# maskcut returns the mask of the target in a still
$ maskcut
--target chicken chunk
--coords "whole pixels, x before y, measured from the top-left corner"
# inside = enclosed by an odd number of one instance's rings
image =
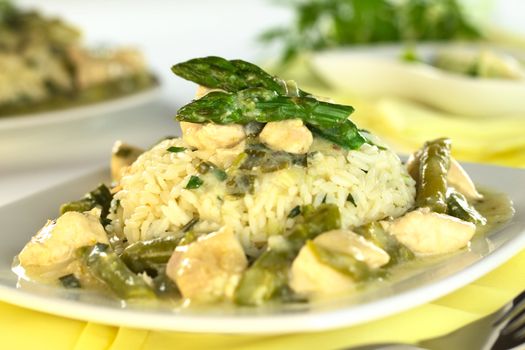
[[[473,182],[467,173],[460,164],[455,159],[451,157],[450,162],[450,167],[447,176],[448,185],[455,188],[457,191],[461,193],[470,200],[478,200],[484,198],[477,190]],[[419,175],[419,158],[418,153],[411,155],[407,161],[406,166],[408,172],[414,180],[418,181]]]
[[[211,123],[205,124],[201,124],[185,122],[181,122],[182,136],[185,142],[189,145],[198,149],[211,150],[215,150],[219,148],[231,148],[237,145],[244,140],[246,136],[242,125],[235,124],[227,125],[220,125]]]
[[[168,263],[167,274],[177,285],[183,297],[201,301],[214,301],[232,297],[235,288],[241,277],[242,273],[247,266],[247,260],[241,245],[230,228],[225,227],[218,231],[207,235],[197,241],[187,245],[177,247]]]
[[[389,255],[383,250],[361,236],[351,231],[345,230],[332,230],[319,235],[314,241],[315,243],[333,251],[349,254],[355,257],[357,260],[365,262],[371,268],[378,268],[388,263],[390,259]]]
[[[337,294],[354,290],[355,288],[355,283],[350,276],[338,271],[330,266],[321,262],[316,255],[314,251],[312,251],[311,246],[305,245],[300,251],[292,265],[290,273],[290,287],[298,294],[307,296]]]
[[[476,226],[472,223],[464,221],[448,215],[432,212],[426,208],[423,208],[410,212],[392,222],[383,222],[385,229],[413,252],[418,255],[429,255],[442,254],[454,252],[468,245],[476,230]]]
[[[293,119],[275,122],[270,122],[266,124],[259,136],[261,141],[273,150],[279,151],[283,151],[296,154],[303,154],[307,153],[313,141],[313,135],[300,119]]]
[[[124,143],[121,141],[116,141],[114,145],[112,150],[111,163],[111,176],[113,181],[119,181],[122,175],[124,170],[133,163],[144,150]]]
[[[245,151],[246,142],[242,141],[242,142],[235,146],[230,148],[225,148],[212,150],[208,150],[196,151],[195,155],[202,160],[210,162],[222,169],[226,169],[232,165],[234,161],[241,153]]]
[[[75,252],[78,248],[99,243],[103,243],[108,244],[108,239],[106,233],[97,216],[90,213],[66,212],[55,221],[48,221],[46,224],[26,245],[18,256],[21,266],[28,269],[35,268],[50,270],[64,268],[75,259]]]
[[[336,294],[355,289],[356,282],[349,276],[320,261],[309,245],[305,245],[301,250],[291,266],[290,286],[296,292],[303,295],[319,295]],[[314,239],[314,243],[331,251],[352,255],[356,260],[364,262],[371,268],[375,269],[387,264],[390,259],[388,254],[384,251],[362,237],[350,231],[340,230],[333,230],[322,234]]]
[[[473,182],[467,173],[459,163],[455,159],[451,159],[450,168],[447,175],[448,185],[455,188],[458,192],[462,193],[465,197],[471,200],[478,200],[484,198],[477,190]]]

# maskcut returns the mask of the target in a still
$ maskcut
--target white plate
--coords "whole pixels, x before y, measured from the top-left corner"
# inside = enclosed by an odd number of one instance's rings
[[[371,45],[352,48],[325,51],[312,55],[312,62],[316,70],[334,87],[369,97],[393,96],[413,99],[454,114],[475,117],[490,117],[506,115],[525,117],[525,80],[516,81],[499,79],[487,79],[475,78],[447,72],[426,64],[403,62],[400,58],[405,47],[401,45]],[[425,59],[444,49],[451,50],[479,50],[483,48],[510,53],[520,59],[525,60],[525,52],[514,49],[506,49],[486,44],[417,44],[416,53]]]
[[[80,106],[42,112],[17,115],[13,116],[0,116],[0,130],[16,129],[31,126],[39,126],[76,120],[86,118],[108,115],[114,112],[138,106],[146,103],[158,98],[161,90],[159,86],[154,86],[145,90],[96,103],[92,103]]]
[[[46,219],[56,215],[59,204],[78,197],[101,181],[105,180],[107,171],[102,170],[31,196],[0,208],[0,220],[2,227],[0,236],[0,300],[33,309],[63,316],[107,324],[152,329],[199,332],[244,333],[281,333],[318,331],[357,324],[387,316],[423,304],[455,290],[475,280],[503,263],[525,247],[525,191],[521,190],[525,174],[525,170],[470,164],[466,164],[466,169],[478,183],[509,194],[513,201],[517,213],[509,223],[491,233],[484,248],[476,252],[466,251],[456,254],[398,282],[386,284],[373,292],[309,304],[282,306],[271,305],[260,308],[207,307],[176,310],[157,308],[123,307],[118,301],[86,292],[77,292],[60,288],[33,284],[17,289],[17,278],[11,270],[12,259]]]

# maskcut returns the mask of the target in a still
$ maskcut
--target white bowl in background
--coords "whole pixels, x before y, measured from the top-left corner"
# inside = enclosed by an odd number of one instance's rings
[[[484,117],[525,115],[525,80],[508,80],[471,77],[445,71],[424,63],[406,62],[401,59],[406,46],[399,44],[395,45],[373,45],[325,51],[313,54],[311,59],[314,67],[333,87],[368,97],[392,96],[412,99],[450,113],[473,117]],[[459,49],[474,50],[487,49],[511,54],[518,59],[525,61],[525,51],[499,47],[491,44],[441,43],[429,43],[416,45],[416,53],[425,60],[444,49]]]

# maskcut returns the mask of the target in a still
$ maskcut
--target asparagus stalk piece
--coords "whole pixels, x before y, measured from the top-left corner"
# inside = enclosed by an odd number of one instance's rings
[[[350,276],[354,281],[359,282],[381,275],[384,271],[378,270],[375,271],[364,262],[357,259],[352,255],[339,252],[324,248],[323,246],[317,244],[309,239],[306,244],[316,256],[319,261],[346,275]]]
[[[120,257],[130,270],[136,273],[146,272],[157,270],[158,265],[167,264],[174,250],[180,242],[180,238],[168,237],[162,237],[149,240],[136,242],[126,247],[123,251]]]
[[[227,60],[223,58],[214,56],[197,58],[171,66],[173,73],[185,79],[209,88],[220,89],[230,92],[235,92],[249,88],[259,87],[274,91],[280,95],[303,96],[307,96],[307,93],[294,87],[292,88],[280,79],[272,76],[254,64],[241,60]]]
[[[386,267],[402,262],[410,260],[414,258],[414,254],[405,246],[401,243],[392,235],[385,231],[381,224],[378,222],[373,222],[354,229],[355,232],[373,243],[380,248],[387,252],[390,257],[390,260]]]
[[[419,180],[417,184],[416,206],[421,207],[428,207],[433,211],[439,213],[447,213],[446,195],[447,189],[447,176],[450,165],[450,155],[451,143],[450,139],[442,138],[433,141],[427,142],[423,148],[421,154],[419,168]]]
[[[195,123],[236,124],[244,125],[254,121],[263,123],[300,118],[310,129],[333,142],[347,149],[358,149],[366,140],[359,130],[347,117],[354,111],[353,107],[319,101],[311,97],[293,97],[283,96],[274,91],[262,88],[249,88],[235,93],[221,92],[212,92],[201,98],[183,107],[178,112],[176,120]]]
[[[155,298],[155,294],[152,290],[141,277],[132,272],[114,252],[110,251],[108,245],[99,243],[92,246],[88,246],[80,248],[78,253],[82,260],[89,270],[95,277],[106,285],[119,297],[123,299],[151,299]]]
[[[288,280],[288,274],[291,264],[301,248],[307,240],[312,239],[323,232],[341,227],[340,226],[340,215],[338,207],[332,204],[323,204],[314,209],[310,206],[303,207],[302,215],[286,237],[286,244],[280,249],[269,249],[261,255],[243,275],[236,289],[234,296],[234,300],[237,304],[246,305],[259,305],[282,292],[286,291]]]
[[[64,203],[60,208],[60,213],[61,215],[69,211],[74,211],[81,212],[88,211],[98,206],[101,210],[101,221],[104,225],[110,210],[111,202],[113,197],[110,191],[106,185],[100,184],[99,186],[85,195],[82,199],[75,201]]]
[[[482,215],[472,206],[468,202],[464,195],[450,188],[447,194],[447,208],[448,206],[447,214],[458,218],[465,221],[471,222],[477,225],[485,225],[487,222],[486,218]]]

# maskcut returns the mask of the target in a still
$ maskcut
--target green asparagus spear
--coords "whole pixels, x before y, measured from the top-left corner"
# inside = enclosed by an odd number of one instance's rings
[[[353,107],[319,101],[311,97],[295,97],[281,96],[277,92],[261,88],[250,88],[235,93],[221,92],[215,91],[183,107],[178,111],[177,120],[195,123],[236,124],[244,125],[254,121],[263,123],[300,118],[313,131],[335,143],[347,149],[358,149],[366,140],[359,130],[347,117],[354,111]]]
[[[74,211],[81,212],[88,211],[98,206],[101,210],[101,222],[105,225],[108,216],[111,204],[113,197],[110,191],[106,185],[100,184],[97,188],[86,194],[82,199],[63,204],[60,208],[60,213],[61,215],[69,211]]]
[[[389,267],[398,263],[410,260],[414,258],[414,254],[394,237],[385,231],[379,222],[373,222],[354,229],[354,232],[362,236],[373,243],[380,248],[387,252],[390,257],[388,265]]]
[[[375,277],[380,276],[383,272],[383,270],[376,269],[376,270],[371,269],[365,262],[358,260],[352,255],[327,249],[309,240],[306,244],[320,262],[329,266],[342,273],[351,277],[354,281],[359,282]]]
[[[130,270],[136,273],[155,271],[158,265],[167,263],[174,250],[180,242],[180,239],[172,237],[163,237],[149,240],[136,242],[126,247],[120,257]]]
[[[274,91],[280,95],[303,96],[309,95],[305,92],[289,86],[281,80],[272,76],[254,64],[240,60],[227,60],[221,57],[209,56],[210,57],[197,58],[184,62],[176,64],[172,68],[173,73],[185,79],[209,88],[221,89],[230,92],[235,92],[249,88],[255,88],[260,87],[269,90]]]
[[[477,225],[485,225],[487,222],[486,218],[482,215],[472,206],[468,202],[464,195],[454,190],[450,190],[447,194],[447,208],[448,206],[447,214],[458,218],[465,221],[471,222]]]
[[[263,304],[266,301],[279,294],[280,290],[286,286],[288,281],[288,274],[291,263],[293,261],[294,255],[289,251],[268,250],[261,255],[248,270],[245,271],[235,291],[234,298],[235,303],[242,305],[250,305],[254,306]]]
[[[447,175],[450,165],[450,153],[451,143],[449,139],[443,138],[428,142],[427,141],[421,153],[419,169],[419,181],[417,184],[417,190],[416,205],[419,207],[429,207],[432,211],[440,213],[446,213],[447,209],[446,199],[447,185]]]
[[[259,305],[277,295],[282,291],[286,289],[288,281],[288,274],[291,264],[301,248],[307,240],[312,239],[323,232],[340,227],[340,215],[338,207],[332,204],[323,204],[314,209],[310,206],[303,207],[302,212],[302,216],[298,217],[297,222],[286,237],[286,245],[281,249],[269,249],[256,259],[252,266],[245,271],[236,289],[234,296],[234,300],[237,304],[246,305]]]
[[[79,249],[78,254],[93,276],[108,286],[119,298],[126,299],[150,299],[155,298],[155,294],[142,278],[131,271],[115,253],[109,250],[109,246],[105,244],[96,244],[93,246],[87,246]]]

